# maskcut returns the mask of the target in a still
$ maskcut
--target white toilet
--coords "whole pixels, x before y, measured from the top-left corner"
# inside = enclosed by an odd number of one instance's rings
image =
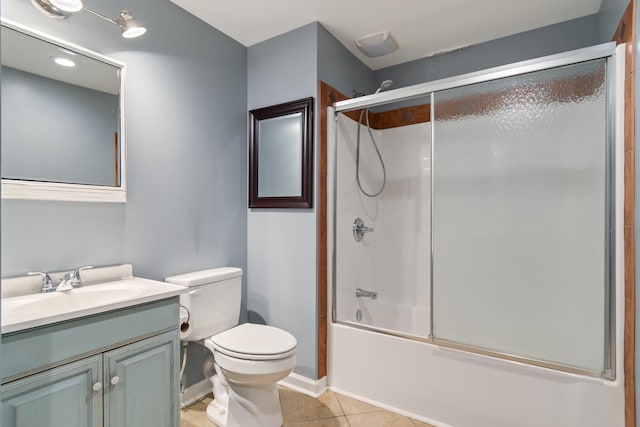
[[[295,355],[297,342],[294,336],[283,330],[271,326],[252,324],[238,325],[241,299],[241,269],[226,267],[194,272],[165,278],[166,282],[191,287],[191,291],[180,296],[181,318],[186,319],[181,326],[181,340],[192,341],[204,340],[204,344],[213,354],[216,375],[212,376],[214,399],[207,408],[207,417],[219,427],[280,427],[283,422],[276,383],[290,374],[296,363]]]

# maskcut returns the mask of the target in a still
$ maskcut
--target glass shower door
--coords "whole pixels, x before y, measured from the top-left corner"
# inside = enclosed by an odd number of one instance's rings
[[[431,125],[428,121],[430,96],[422,96],[407,103],[392,103],[379,106],[369,111],[369,128],[359,110],[336,114],[336,172],[335,201],[336,205],[335,246],[336,255],[335,320],[397,335],[427,338],[429,334],[430,305],[429,270],[430,236],[430,152]]]
[[[432,247],[433,334],[434,338],[468,347],[602,373],[607,367],[608,294],[610,284],[611,198],[609,175],[610,150],[607,123],[607,59],[599,59],[461,87],[435,93],[434,104]]]

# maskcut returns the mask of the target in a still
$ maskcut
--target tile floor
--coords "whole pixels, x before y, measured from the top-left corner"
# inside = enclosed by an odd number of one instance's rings
[[[368,404],[330,391],[326,392],[316,399],[286,388],[280,388],[280,398],[284,421],[284,427],[409,427],[432,427],[431,425],[396,414]],[[214,425],[205,417],[206,406],[211,400],[210,396],[194,404],[181,411],[181,427],[210,427]]]

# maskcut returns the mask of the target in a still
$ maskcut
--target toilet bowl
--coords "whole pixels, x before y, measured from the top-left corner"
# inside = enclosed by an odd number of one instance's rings
[[[207,408],[207,418],[220,427],[280,427],[283,421],[276,383],[291,373],[296,363],[296,338],[284,330],[270,326],[244,323],[238,326],[240,307],[242,269],[226,267],[195,272],[166,278],[165,282],[191,287],[190,292],[180,295],[181,325],[180,340],[200,342],[213,353],[215,373],[210,379],[213,387],[214,398]]]
[[[211,350],[214,356],[216,375],[211,379],[214,387],[214,399],[207,408],[207,417],[220,427],[279,427],[283,422],[276,383],[290,374],[296,363],[295,351],[296,341],[292,335],[280,329],[263,325],[243,324],[211,337],[204,341],[205,346]]]

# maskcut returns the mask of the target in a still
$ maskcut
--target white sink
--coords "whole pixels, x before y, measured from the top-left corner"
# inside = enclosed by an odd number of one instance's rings
[[[139,278],[132,278],[113,282],[92,285],[61,292],[41,293],[2,299],[1,317],[2,333],[12,332],[103,312],[171,297],[187,292],[188,288],[161,282]]]

